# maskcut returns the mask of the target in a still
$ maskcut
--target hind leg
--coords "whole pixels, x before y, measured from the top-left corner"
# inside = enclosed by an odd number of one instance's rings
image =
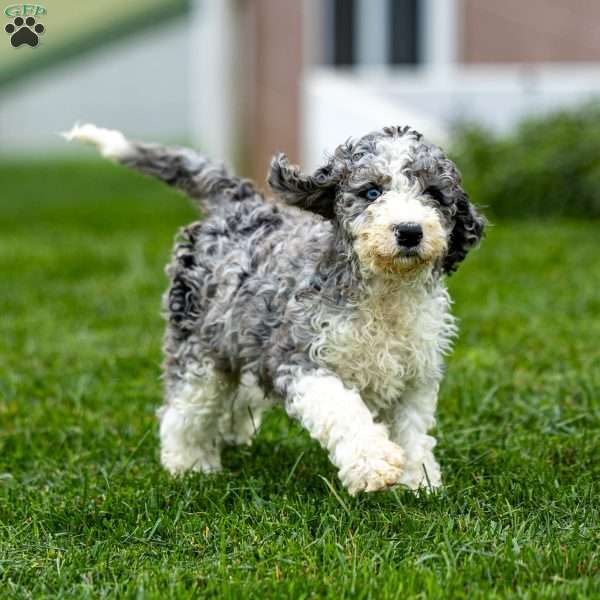
[[[226,401],[225,410],[219,420],[219,430],[225,443],[231,445],[249,445],[253,437],[258,430],[260,426],[264,412],[273,405],[273,402],[258,385],[256,378],[250,373],[244,373],[241,378],[239,385]]]
[[[160,424],[161,460],[164,467],[172,474],[179,474],[189,471],[194,471],[207,473],[221,470],[221,451],[224,441],[219,430],[218,424],[233,390],[233,385],[227,376],[217,370],[210,361],[205,360],[200,364],[196,363],[193,369],[188,369],[182,378],[174,385],[170,387],[166,404],[159,411]]]

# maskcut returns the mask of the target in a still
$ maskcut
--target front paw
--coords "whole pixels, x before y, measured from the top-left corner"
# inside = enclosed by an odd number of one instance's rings
[[[370,492],[384,490],[396,485],[399,481],[403,472],[404,458],[404,453],[401,447],[386,439],[382,439],[373,444],[363,448],[352,448],[346,451],[343,463],[347,466],[340,469],[339,477],[351,496],[363,491]]]
[[[441,470],[432,453],[421,461],[417,462],[408,461],[405,469],[398,481],[399,484],[407,487],[413,491],[418,491],[422,490],[428,492],[436,491],[442,487]]]

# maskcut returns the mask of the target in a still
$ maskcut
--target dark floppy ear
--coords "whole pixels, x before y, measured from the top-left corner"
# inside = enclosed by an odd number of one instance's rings
[[[334,218],[335,187],[339,180],[333,174],[333,161],[319,168],[311,175],[303,174],[298,165],[292,165],[285,154],[281,153],[274,156],[271,162],[269,174],[267,180],[269,185],[274,192],[278,193],[285,202],[291,205],[314,212],[328,219]]]
[[[455,222],[454,227],[450,235],[450,239],[448,251],[444,260],[443,267],[445,273],[449,274],[456,270],[459,264],[466,256],[470,249],[477,245],[482,238],[486,222],[485,218],[477,212],[476,208],[471,203],[466,193],[461,190],[455,203],[456,212],[454,218]]]

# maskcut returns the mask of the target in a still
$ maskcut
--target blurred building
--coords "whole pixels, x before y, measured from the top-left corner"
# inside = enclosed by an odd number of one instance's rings
[[[446,141],[456,121],[478,121],[495,130],[508,130],[520,117],[578,103],[600,93],[600,3],[588,0],[311,0],[129,0],[126,13],[117,0],[82,4],[74,16],[64,0],[48,4],[47,31],[40,47],[12,49],[7,43],[0,53],[0,148],[44,151],[60,143],[54,132],[67,128],[75,120],[88,120],[122,129],[139,138],[178,142],[193,141],[208,152],[234,161],[243,172],[263,179],[271,153],[281,149],[312,167],[339,141],[389,123],[409,123],[437,141]],[[64,22],[79,18],[80,39],[69,37]],[[113,6],[110,20],[100,8]]]
[[[477,121],[495,130],[506,131],[522,116],[580,102],[600,92],[600,3],[589,0],[390,0],[330,0],[313,4],[305,38],[315,50],[306,66],[303,81],[302,154],[312,167],[319,161],[321,151],[347,136],[391,122],[410,123],[433,139],[444,143],[456,122]]]

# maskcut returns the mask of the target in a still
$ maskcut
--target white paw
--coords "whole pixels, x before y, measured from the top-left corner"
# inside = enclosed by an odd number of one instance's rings
[[[414,491],[422,490],[428,492],[432,492],[442,487],[441,469],[431,453],[422,460],[408,462],[404,471],[398,482],[401,485],[405,486]]]
[[[161,463],[166,470],[173,476],[183,475],[188,472],[211,473],[219,472],[222,468],[219,454],[211,452],[204,452],[198,448],[183,450],[182,449],[176,450],[163,448],[161,451]]]
[[[362,450],[360,449],[354,450],[352,458],[346,462],[348,466],[341,469],[339,473],[340,479],[351,496],[363,491],[370,492],[384,490],[389,488],[398,483],[403,471],[404,459],[404,452],[399,446],[386,439],[382,439],[372,446]]]
[[[120,131],[100,128],[92,124],[81,125],[77,124],[70,131],[62,134],[63,137],[69,141],[75,140],[94,145],[98,147],[101,153],[105,158],[114,159],[123,158],[132,152],[133,148],[131,144]]]
[[[208,434],[207,430],[202,428],[202,413],[198,416],[199,411],[190,409],[186,411],[175,405],[162,407],[157,413],[160,419],[160,436],[161,444],[160,453],[162,466],[173,475],[180,475],[190,471],[194,472],[211,473],[221,470],[221,445],[220,440]]]

